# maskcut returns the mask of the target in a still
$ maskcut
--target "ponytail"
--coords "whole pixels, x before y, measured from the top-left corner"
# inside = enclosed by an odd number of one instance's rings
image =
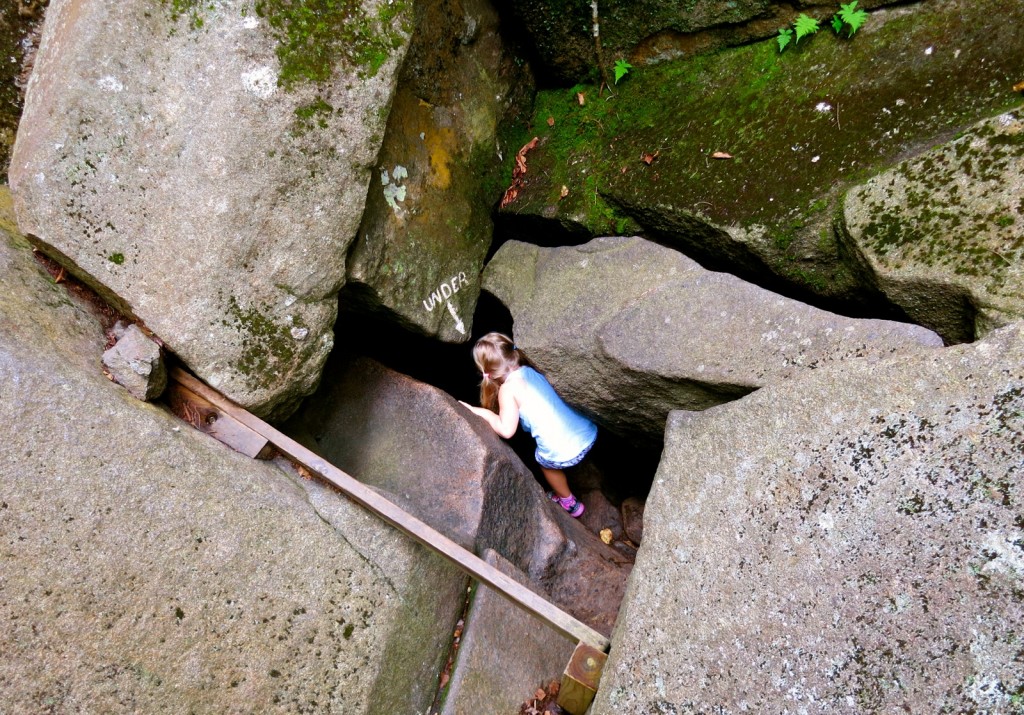
[[[521,366],[535,367],[522,351],[516,346],[508,336],[498,332],[491,332],[480,338],[473,348],[473,358],[482,375],[482,381],[480,387],[480,405],[497,413],[498,410],[498,392],[508,375]]]

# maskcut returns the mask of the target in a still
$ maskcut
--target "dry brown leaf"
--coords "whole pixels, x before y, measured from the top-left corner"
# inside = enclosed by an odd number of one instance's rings
[[[584,106],[585,104],[585,95],[583,92],[579,92],[576,94],[576,98],[580,106]]]
[[[505,193],[498,207],[502,208],[514,201],[518,197],[519,189],[523,184],[523,176],[527,173],[526,154],[536,146],[539,140],[538,136],[534,138],[522,147],[516,155],[515,160],[516,165],[513,170],[512,183]]]
[[[565,197],[569,195],[569,190],[567,186],[563,185],[561,188],[560,193],[560,199]]]
[[[731,159],[734,157],[730,154],[725,152],[719,151],[715,151],[711,156],[711,158],[716,159]]]
[[[555,124],[555,120],[553,116],[549,116],[547,119],[547,123],[549,127],[553,127]]]
[[[645,164],[650,165],[658,158],[660,154],[660,150],[656,150],[653,154],[651,153],[644,153],[641,155],[641,159]]]
[[[543,700],[547,695],[544,689],[538,688],[534,694],[534,698],[538,700]]]
[[[602,542],[607,545],[611,544],[613,540],[613,534],[612,529],[606,528],[601,530],[600,530],[599,534]]]
[[[1013,86],[1013,91],[1018,92],[1020,92],[1024,93],[1024,81],[1020,81],[1022,82],[1019,82]]]

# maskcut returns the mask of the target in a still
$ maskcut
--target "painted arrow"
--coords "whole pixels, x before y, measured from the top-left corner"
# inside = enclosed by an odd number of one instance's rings
[[[451,302],[449,301],[446,302],[448,310],[454,319],[455,321],[455,327],[457,331],[461,334],[465,335],[465,328],[464,324],[456,312]]]

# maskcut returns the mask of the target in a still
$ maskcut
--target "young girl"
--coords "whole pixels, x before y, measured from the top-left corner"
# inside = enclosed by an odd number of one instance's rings
[[[480,393],[481,407],[463,404],[476,414],[484,418],[497,434],[507,439],[513,436],[520,421],[537,442],[535,457],[552,491],[548,495],[574,518],[584,513],[584,505],[571,493],[563,469],[579,464],[596,441],[597,429],[595,424],[569,407],[558,395],[547,380],[506,335],[492,331],[478,340],[473,349],[474,360],[483,377]]]

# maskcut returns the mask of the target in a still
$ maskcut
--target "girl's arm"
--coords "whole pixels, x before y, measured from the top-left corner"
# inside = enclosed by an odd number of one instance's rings
[[[503,383],[499,390],[498,399],[499,412],[495,413],[488,409],[470,405],[464,402],[461,403],[473,412],[486,420],[491,428],[500,436],[507,439],[513,436],[517,430],[519,418],[519,407],[515,396],[513,387],[508,383]]]

